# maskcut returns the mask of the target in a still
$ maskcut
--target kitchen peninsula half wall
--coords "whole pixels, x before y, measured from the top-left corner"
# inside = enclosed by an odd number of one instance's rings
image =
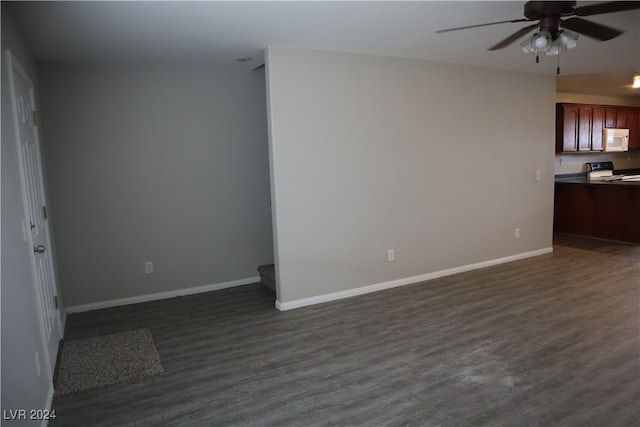
[[[555,186],[554,221],[554,231],[619,241],[640,243],[640,182],[610,181],[600,181],[577,177],[575,178],[556,179]]]

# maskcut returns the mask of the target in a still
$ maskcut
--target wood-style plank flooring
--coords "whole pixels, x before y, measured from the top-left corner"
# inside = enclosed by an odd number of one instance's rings
[[[53,405],[58,417],[49,426],[538,426],[638,426],[640,418],[640,246],[636,246],[558,235],[551,254],[353,298],[282,312],[274,309],[274,294],[257,284],[203,294],[69,315],[65,336],[66,340],[146,327],[151,329],[165,373],[131,384],[117,385],[55,398]]]

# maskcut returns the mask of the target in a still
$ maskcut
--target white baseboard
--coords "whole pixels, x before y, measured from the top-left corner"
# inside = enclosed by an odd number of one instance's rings
[[[419,275],[366,286],[346,290],[332,293],[315,296],[286,302],[282,302],[277,298],[275,305],[278,310],[284,311],[297,308],[351,297],[364,294],[426,281],[445,276],[487,267],[550,253],[554,250],[550,247],[541,249],[476,263]]]
[[[125,298],[104,301],[74,306],[66,307],[66,313],[75,313],[105,308],[132,304],[152,301],[213,291],[261,282],[259,276],[247,278],[196,287],[181,289],[170,291]]]
[[[68,314],[67,310],[63,309],[60,312],[60,338],[64,340],[64,332],[66,328],[67,314]]]
[[[54,392],[54,387],[53,380],[51,380],[49,384],[49,387],[46,398],[45,410],[47,411],[51,411],[52,409],[52,403]],[[48,425],[49,419],[45,417],[42,418],[41,425],[43,427],[47,427]]]

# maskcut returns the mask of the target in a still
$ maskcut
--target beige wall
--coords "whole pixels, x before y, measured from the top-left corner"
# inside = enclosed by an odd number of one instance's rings
[[[273,47],[268,49],[268,100],[270,119],[270,148],[280,307],[294,306],[302,300],[321,300],[323,296],[439,271],[551,247],[552,233],[555,78],[516,72],[374,56]],[[387,249],[395,249],[396,261],[387,262]],[[521,228],[521,238],[514,239],[514,228]],[[535,179],[537,169],[541,171],[541,181]]]

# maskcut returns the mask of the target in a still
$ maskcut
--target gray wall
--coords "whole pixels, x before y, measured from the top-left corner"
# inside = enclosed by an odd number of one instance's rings
[[[62,292],[68,307],[256,278],[258,265],[273,261],[270,204],[264,71],[253,72],[240,65],[228,68],[148,67],[118,67],[39,64],[43,132],[46,136],[46,152]],[[145,274],[144,261],[154,262],[155,273]]]
[[[555,77],[541,75],[383,57],[276,47],[269,47],[267,80],[274,221],[280,304],[293,302],[486,261],[551,248],[552,242]],[[387,249],[395,249],[396,261],[387,263]],[[514,239],[514,228],[521,228],[521,238]],[[541,181],[535,180],[537,170],[541,171]]]
[[[47,409],[53,391],[51,378],[46,371],[44,356],[45,351],[40,333],[34,284],[30,262],[31,256],[30,249],[22,236],[22,222],[24,215],[19,170],[17,145],[14,132],[6,54],[6,49],[10,49],[35,84],[36,80],[35,64],[12,21],[8,12],[2,3],[2,43],[1,100],[2,104],[1,181],[1,249],[1,332],[2,336],[1,359],[1,398],[3,411],[23,409]],[[37,373],[35,355],[37,351],[40,357],[41,375]],[[4,419],[2,424],[10,425],[15,423]],[[30,424],[20,420],[19,425]],[[31,424],[38,425],[39,421]]]

